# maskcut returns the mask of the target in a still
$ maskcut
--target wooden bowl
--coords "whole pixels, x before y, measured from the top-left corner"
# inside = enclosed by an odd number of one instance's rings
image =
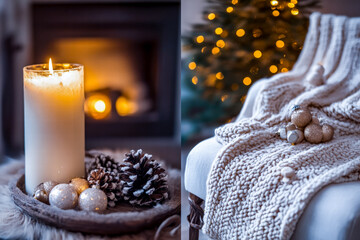
[[[181,203],[181,192],[180,185],[181,181],[180,170],[168,170],[168,180],[170,195],[170,199],[152,208],[136,208],[124,203],[120,204],[113,208],[109,208],[104,212],[100,214],[98,213],[75,210],[63,210],[43,203],[26,194],[24,185],[25,181],[25,176],[23,175],[19,178],[9,183],[12,198],[15,204],[22,209],[23,212],[33,218],[48,225],[76,232],[107,235],[114,235],[140,232],[147,228],[151,228],[157,226],[165,219],[172,215],[180,213]]]

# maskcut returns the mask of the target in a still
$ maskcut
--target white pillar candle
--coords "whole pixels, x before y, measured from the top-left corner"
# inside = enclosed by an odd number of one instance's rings
[[[83,66],[76,64],[55,64],[52,71],[52,64],[27,65],[24,69],[24,111],[25,133],[25,186],[28,194],[32,194],[36,186],[43,182],[51,180],[61,183],[65,183],[75,177],[81,177],[85,175],[84,154],[84,109],[83,104],[84,100],[83,71]]]

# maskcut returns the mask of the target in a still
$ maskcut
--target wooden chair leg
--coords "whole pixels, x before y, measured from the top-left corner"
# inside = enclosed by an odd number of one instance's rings
[[[203,225],[203,221],[204,211],[202,207],[201,206],[203,202],[203,200],[195,195],[191,193],[190,193],[188,198],[190,205],[190,213],[187,217],[189,224],[189,240],[198,240],[199,236],[199,231],[202,227]]]

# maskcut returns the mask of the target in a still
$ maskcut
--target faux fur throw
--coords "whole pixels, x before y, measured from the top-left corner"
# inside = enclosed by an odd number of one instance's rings
[[[359,181],[360,158],[360,18],[353,18],[315,13],[310,16],[309,29],[302,52],[292,71],[276,75],[265,81],[255,102],[253,116],[234,123],[227,124],[219,128],[215,132],[218,141],[224,145],[213,163],[207,184],[207,193],[203,231],[211,237],[218,239],[290,239],[300,217],[310,199],[324,186],[334,182]],[[329,124],[335,128],[334,139],[326,143],[314,144],[305,141],[294,146],[274,135],[280,126],[284,126],[289,120],[291,108],[296,104],[309,108],[313,116],[319,117],[321,123]],[[295,171],[295,177],[289,182],[282,181],[281,168],[290,167]],[[322,86],[315,86],[322,79],[313,72],[319,62],[325,69]]]

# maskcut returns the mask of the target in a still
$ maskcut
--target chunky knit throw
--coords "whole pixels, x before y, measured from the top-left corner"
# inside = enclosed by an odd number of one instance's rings
[[[276,75],[265,81],[255,102],[253,116],[234,123],[227,124],[215,130],[216,139],[224,145],[213,163],[208,179],[203,232],[216,239],[258,239],[263,240],[290,239],[298,221],[307,204],[316,193],[326,185],[337,182],[356,181],[360,179],[360,29],[360,18],[348,18],[343,16],[325,15],[315,13],[310,16],[309,29],[302,52],[292,71]],[[329,124],[335,128],[334,138],[327,143],[313,144],[305,141],[294,146],[276,136],[276,130],[288,122],[291,108],[296,104],[309,108],[313,116],[317,116],[322,124]],[[285,167],[291,167],[296,173],[290,182],[284,181],[280,170]],[[319,62],[325,69],[322,85],[316,86],[320,77],[313,70]]]

